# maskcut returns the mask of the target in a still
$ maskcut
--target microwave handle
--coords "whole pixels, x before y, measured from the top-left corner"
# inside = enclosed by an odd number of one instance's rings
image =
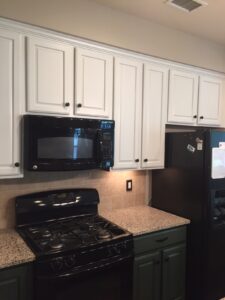
[[[97,139],[97,159],[99,163],[102,161],[103,157],[103,147],[102,142],[103,144],[102,137],[102,131],[100,130],[98,130]]]

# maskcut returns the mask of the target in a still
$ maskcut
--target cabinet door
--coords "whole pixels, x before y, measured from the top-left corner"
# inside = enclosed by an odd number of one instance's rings
[[[168,81],[168,69],[159,65],[149,64],[144,65],[144,85],[143,108],[143,114],[142,137],[142,162],[141,164],[142,168],[159,168],[164,166],[164,147],[165,133],[166,111],[167,103]]]
[[[168,118],[168,122],[175,123],[192,124],[196,124],[197,112],[198,88],[198,75],[192,73],[187,71],[172,70],[170,71],[169,92],[169,97]]]
[[[208,76],[201,76],[200,78],[199,97],[198,120],[198,124],[201,125],[220,125],[221,120],[222,106],[222,84],[223,84],[222,80],[214,77]]]
[[[186,258],[185,254],[186,244],[176,246],[163,250],[163,263],[162,274],[163,278],[162,283],[162,300],[185,300],[185,272]]]
[[[98,52],[93,50],[81,49],[76,49],[76,94],[75,113],[76,115],[91,116],[103,118],[112,118],[112,104],[113,94],[112,90],[113,86],[113,57],[110,55]]]
[[[20,35],[6,30],[1,29],[0,32],[0,74],[0,133],[1,140],[0,155],[0,178],[19,177],[21,176],[21,170],[19,164],[21,164],[20,141],[20,115],[19,117],[20,109],[20,90],[21,86],[20,81],[22,77],[20,73],[21,72],[20,63],[22,59],[22,55],[20,50],[21,44]],[[14,165],[18,162],[17,167]]]
[[[134,263],[134,282],[133,286],[134,290],[133,289],[134,300],[160,300],[160,271],[161,267],[160,252],[154,252],[149,254],[143,255],[135,258]]]
[[[8,268],[10,269],[4,269],[0,271],[0,299],[5,300],[32,300],[33,298],[33,271],[31,263],[23,266]]]
[[[141,119],[142,97],[142,70],[143,66],[141,62],[122,58],[115,58],[114,99],[114,109],[115,131],[115,145],[114,168],[117,169],[134,169],[139,168],[140,164],[141,140]]]
[[[74,49],[73,47],[50,39],[37,37],[28,37],[27,40],[27,108],[28,112],[38,112],[59,114],[66,115],[70,113],[74,101],[73,96]]]

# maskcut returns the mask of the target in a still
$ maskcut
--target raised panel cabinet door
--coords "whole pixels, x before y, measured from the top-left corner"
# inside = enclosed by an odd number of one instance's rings
[[[21,79],[22,77],[20,73],[21,71],[20,64],[22,60],[21,41],[21,36],[16,33],[1,29],[0,30],[0,135],[1,139],[0,154],[0,178],[21,177],[21,168],[20,129],[20,109]]]
[[[75,114],[77,115],[98,117],[101,118],[112,118],[113,85],[113,56],[109,54],[99,52],[96,50],[92,50],[77,48],[76,51],[76,85]]]
[[[114,169],[136,169],[140,167],[141,153],[141,130],[142,96],[142,74],[143,64],[140,62],[135,60],[123,58],[116,58],[115,61],[114,94],[114,109],[115,131],[115,146],[114,165]]]
[[[133,300],[160,300],[160,279],[161,281],[160,275],[161,263],[160,252],[154,252],[152,253],[146,254],[135,258],[134,263],[134,271],[133,294]]]
[[[168,114],[168,122],[175,123],[189,124],[193,125],[196,124],[197,116],[198,87],[198,75],[190,72],[172,69],[170,70],[169,83],[169,91]]]
[[[144,84],[143,107],[142,139],[142,159],[141,164],[142,168],[162,168],[164,165],[164,155],[165,133],[166,114],[167,108],[168,79],[168,68],[159,65],[151,64],[145,64],[144,69]]]
[[[38,37],[27,37],[27,111],[31,112],[54,113],[52,114],[68,115],[72,111],[74,99],[73,91],[74,65],[74,49],[71,45],[64,44],[54,40]]]
[[[29,264],[21,266],[8,268],[9,269],[4,269],[0,271],[0,299],[5,300],[33,300],[33,271],[32,264]]]
[[[162,262],[163,260],[162,277],[162,300],[185,300],[185,281],[186,251],[186,247],[185,243],[180,245],[174,246],[163,250],[163,255]]]
[[[220,125],[221,121],[222,107],[222,90],[223,82],[221,79],[213,77],[214,76],[200,76],[199,96],[198,119],[198,124],[201,125]]]

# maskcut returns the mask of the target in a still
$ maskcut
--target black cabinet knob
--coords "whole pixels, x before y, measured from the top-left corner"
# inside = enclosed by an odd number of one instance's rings
[[[193,118],[196,119],[197,117],[197,115],[194,115]]]
[[[70,105],[69,101],[68,103],[67,101],[65,104],[66,107],[69,107]]]
[[[20,165],[19,161],[18,163],[17,161],[14,165],[16,166],[14,167],[19,167]]]
[[[148,161],[147,157],[145,160],[144,158],[144,162],[148,162]]]
[[[169,262],[170,258],[169,257],[165,257],[165,262]]]
[[[160,260],[156,260],[155,263],[157,265],[159,265],[160,264]]]
[[[139,162],[139,159],[135,159],[135,162]]]
[[[78,108],[81,108],[82,106],[81,102],[80,104],[79,102],[77,105]]]
[[[204,117],[202,116],[200,116],[200,119],[204,119]]]

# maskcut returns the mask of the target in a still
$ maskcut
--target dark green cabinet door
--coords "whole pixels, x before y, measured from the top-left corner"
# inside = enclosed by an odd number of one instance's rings
[[[3,300],[32,300],[33,298],[33,275],[32,264],[25,264],[27,265],[18,266],[0,270],[0,299]]]
[[[161,260],[159,251],[136,257],[134,261],[134,300],[159,300],[160,294],[160,278]]]
[[[185,266],[186,262],[185,257],[186,248],[185,244],[181,244],[173,247],[168,248],[163,250],[162,259],[162,300],[185,300]]]

